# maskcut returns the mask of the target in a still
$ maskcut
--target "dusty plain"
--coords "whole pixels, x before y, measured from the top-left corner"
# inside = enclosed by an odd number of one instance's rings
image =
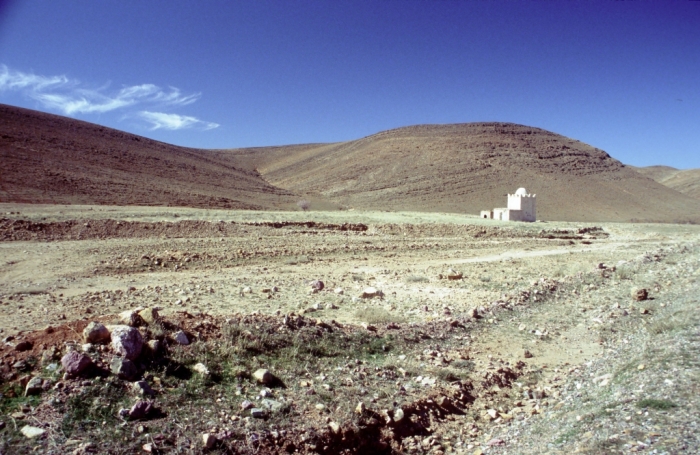
[[[700,227],[696,225],[553,222],[506,223],[447,213],[359,211],[276,212],[157,207],[0,204],[0,318],[2,386],[1,453],[328,453],[509,453],[692,453],[700,448],[698,295],[700,290]],[[132,384],[108,374],[76,379],[61,378],[60,357],[68,350],[86,351],[98,367],[108,370],[114,353],[109,344],[84,346],[82,329],[90,322],[116,323],[120,312],[137,308],[156,308],[163,320],[138,327],[145,338],[162,341],[165,353],[139,361],[139,375],[155,392],[149,400],[158,411],[140,420],[124,419],[118,412],[145,398],[132,393]],[[44,378],[45,392],[23,398],[24,385],[35,376]],[[269,388],[257,383],[252,373],[266,368],[278,378]],[[174,333],[184,329],[192,344],[183,347],[172,341]],[[41,437],[29,438],[20,432],[25,425],[45,430]],[[636,301],[630,291],[646,288],[649,297]],[[206,375],[194,369],[197,362],[207,366]],[[253,417],[247,402],[262,412]]]

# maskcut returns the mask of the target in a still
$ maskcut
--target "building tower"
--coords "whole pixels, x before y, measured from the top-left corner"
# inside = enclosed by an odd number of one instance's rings
[[[528,221],[532,222],[536,221],[536,194],[529,194],[526,189],[521,187],[513,194],[508,194],[508,202],[507,206],[508,212],[508,219],[512,221]]]

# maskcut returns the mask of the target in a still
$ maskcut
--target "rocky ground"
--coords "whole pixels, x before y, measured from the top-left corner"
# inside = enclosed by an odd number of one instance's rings
[[[0,228],[0,310],[2,390],[1,453],[89,453],[495,453],[689,453],[698,450],[698,294],[699,230],[696,226],[550,223],[502,224],[464,217],[421,214],[343,213],[217,213],[218,220],[180,209],[69,209],[4,205]]]

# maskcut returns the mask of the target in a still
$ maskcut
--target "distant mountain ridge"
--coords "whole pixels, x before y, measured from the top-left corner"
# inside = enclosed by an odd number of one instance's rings
[[[587,144],[542,129],[507,123],[479,123],[444,125],[417,125],[381,132],[358,140],[331,144],[310,144],[223,150],[208,150],[179,147],[81,121],[0,104],[0,202],[182,206],[249,209],[296,209],[295,203],[302,197],[312,200],[312,209],[354,208],[361,209],[437,211],[478,214],[480,210],[505,206],[507,194],[522,186],[537,195],[538,219],[577,221],[629,221],[700,222],[700,201],[660,184]]]
[[[700,199],[700,169],[692,169],[680,170],[669,166],[655,165],[657,166],[639,167],[633,168],[643,174],[666,186],[689,196]]]
[[[354,141],[310,147],[301,152],[285,154],[283,150],[259,151],[258,169],[268,182],[292,191],[316,192],[336,203],[359,208],[460,212],[478,214],[480,210],[506,206],[506,195],[522,187],[537,195],[538,219],[582,221],[692,221],[700,218],[698,201],[670,189],[636,172],[601,150],[578,141],[542,129],[507,123],[471,123],[446,125],[418,125],[386,131]]]

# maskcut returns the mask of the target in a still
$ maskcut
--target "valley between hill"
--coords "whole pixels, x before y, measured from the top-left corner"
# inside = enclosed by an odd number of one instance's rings
[[[480,210],[504,206],[507,194],[522,186],[538,196],[538,219],[566,221],[621,221],[681,223],[700,222],[700,201],[659,183],[621,163],[600,149],[538,128],[504,123],[481,123],[446,125],[419,125],[382,132],[358,140],[333,144],[315,144],[224,150],[204,150],[179,147],[76,120],[0,104],[0,202],[67,204],[135,205],[271,210],[291,210],[300,199],[308,199],[315,210],[344,209],[443,212],[478,214]]]

